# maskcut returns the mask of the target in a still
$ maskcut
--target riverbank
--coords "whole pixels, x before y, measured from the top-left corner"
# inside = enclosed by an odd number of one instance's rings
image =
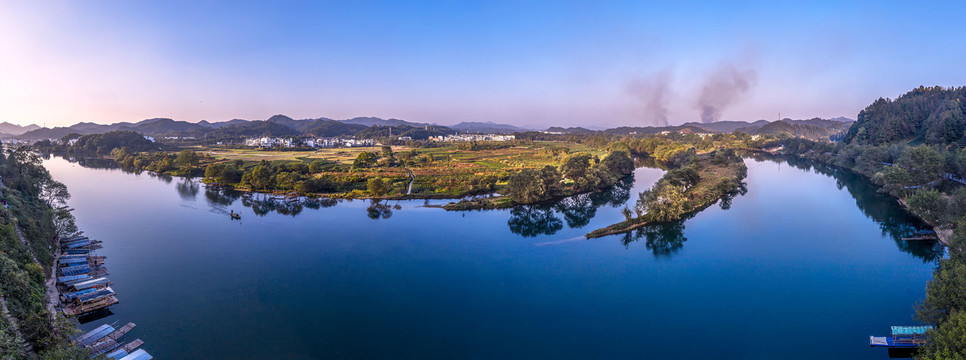
[[[642,193],[636,210],[638,217],[631,217],[628,209],[627,220],[595,230],[585,235],[586,238],[596,238],[629,232],[646,226],[676,221],[707,208],[725,197],[732,196],[740,191],[747,169],[741,159],[732,157],[724,161],[712,155],[703,155],[695,159],[694,163],[682,169],[689,169],[685,171],[669,171],[652,189]],[[683,180],[685,189],[682,193],[678,188]],[[683,176],[690,179],[680,179]]]
[[[24,148],[17,148],[0,156],[0,173],[4,182],[0,187],[4,203],[0,209],[0,279],[3,279],[0,294],[3,298],[4,315],[0,320],[0,351],[6,358],[17,359],[53,358],[60,359],[88,359],[86,352],[75,347],[70,342],[75,327],[59,315],[51,305],[48,290],[50,278],[56,270],[53,254],[59,234],[74,231],[73,217],[64,205],[69,196],[64,185],[53,180],[36,155]]]

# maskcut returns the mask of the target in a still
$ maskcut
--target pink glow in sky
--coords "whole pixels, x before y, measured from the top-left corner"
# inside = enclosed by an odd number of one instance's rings
[[[756,83],[721,111],[721,119],[753,121],[764,118],[852,117],[878,97],[894,97],[920,85],[966,85],[966,75],[952,59],[964,54],[964,42],[942,37],[960,32],[961,22],[951,18],[957,11],[862,5],[812,4],[806,7],[767,3],[730,6],[624,5],[493,2],[425,5],[396,3],[218,4],[170,1],[156,3],[113,1],[79,2],[0,1],[0,121],[62,127],[82,121],[108,123],[164,117],[188,121],[221,121],[235,118],[262,119],[280,113],[296,118],[374,116],[444,124],[466,121],[487,121],[537,127],[553,125],[596,127],[653,125],[643,102],[627,85],[667,73],[666,116],[671,124],[701,120],[696,101],[708,77],[724,64],[757,73]],[[938,33],[920,25],[925,17],[949,27]]]

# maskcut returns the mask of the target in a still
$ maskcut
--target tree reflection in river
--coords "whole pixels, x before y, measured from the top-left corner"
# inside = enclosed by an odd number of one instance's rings
[[[634,183],[634,177],[631,175],[623,179],[613,186],[605,191],[587,193],[572,196],[563,199],[554,204],[553,208],[563,216],[570,228],[580,228],[588,224],[592,218],[596,216],[597,209],[605,205],[609,205],[613,207],[618,207],[623,205],[630,199],[631,193],[631,189]]]
[[[684,223],[687,219],[669,223],[647,226],[624,234],[622,241],[626,248],[632,243],[638,241],[643,238],[645,239],[645,247],[652,252],[655,257],[669,257],[680,250],[687,239],[683,232],[685,228]]]
[[[372,199],[370,201],[370,205],[367,209],[367,216],[371,219],[389,219],[393,215],[392,208],[388,203],[388,201],[384,202],[380,200]]]
[[[518,206],[512,209],[510,214],[511,216],[508,221],[508,225],[511,231],[524,237],[534,237],[540,235],[552,235],[563,228],[563,222],[556,216],[550,207],[541,207],[534,205],[528,206]]]
[[[225,190],[221,190],[209,188],[206,188],[205,193],[205,197],[210,204],[227,206],[231,204],[243,195],[243,193],[238,191],[226,189]]]
[[[179,195],[182,199],[189,200],[194,200],[197,196],[200,189],[200,185],[189,177],[185,177],[177,183],[175,187]]]
[[[242,204],[252,209],[253,213],[259,216],[264,216],[273,211],[283,215],[295,216],[299,214],[303,211],[303,206],[301,200],[297,198],[293,199],[279,198],[271,195],[263,194],[247,194],[242,197]]]
[[[555,202],[542,204],[517,206],[511,210],[508,225],[511,232],[527,237],[534,237],[540,235],[552,235],[563,228],[563,221],[558,217],[558,213],[562,216],[570,228],[580,228],[587,225],[597,214],[597,209],[608,204],[613,207],[621,206],[629,200],[635,177],[631,175],[623,179],[609,189],[603,191],[580,194],[568,197]]]
[[[941,258],[945,252],[943,245],[937,241],[903,241],[903,237],[910,237],[916,232],[923,229],[929,229],[928,225],[924,224],[905,210],[889,195],[878,191],[878,187],[862,175],[843,168],[837,167],[814,161],[792,157],[778,156],[757,153],[747,155],[756,161],[770,161],[778,163],[786,163],[795,168],[820,174],[834,178],[839,189],[846,189],[855,200],[858,208],[868,217],[878,224],[883,234],[893,239],[899,249],[920,259],[924,262],[932,262]]]

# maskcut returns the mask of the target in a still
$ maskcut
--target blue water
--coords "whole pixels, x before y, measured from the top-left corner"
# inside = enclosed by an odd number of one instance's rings
[[[257,206],[265,215],[254,215],[250,200],[219,196],[190,181],[84,167],[57,157],[44,162],[56,179],[69,186],[78,224],[88,235],[104,241],[104,255],[121,303],[112,308],[113,315],[81,326],[87,330],[105,322],[135,322],[139,326],[128,336],[144,339],[145,349],[160,359],[486,358],[837,359],[883,359],[886,352],[868,347],[868,335],[887,333],[889,325],[912,324],[913,306],[921,297],[941,248],[897,240],[919,225],[889,198],[879,194],[862,178],[848,172],[796,163],[748,159],[747,192],[723,207],[716,205],[683,222],[631,234],[584,240],[585,232],[622,220],[620,209],[663,175],[660,169],[638,168],[632,180],[610,191],[520,210],[453,212],[424,207],[425,201],[395,201],[375,207],[368,201],[343,202],[327,208]],[[241,212],[242,221],[230,221],[228,211]]]

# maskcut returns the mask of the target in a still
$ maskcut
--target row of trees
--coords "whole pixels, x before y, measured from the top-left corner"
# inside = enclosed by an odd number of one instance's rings
[[[160,150],[159,144],[146,138],[137,132],[125,130],[119,130],[104,133],[96,134],[83,135],[76,133],[69,134],[54,142],[44,139],[33,144],[34,148],[40,151],[49,152],[63,152],[83,154],[94,154],[105,155],[111,153],[114,148],[126,148],[136,152],[151,152]]]
[[[118,165],[123,169],[130,171],[149,171],[161,174],[168,174],[186,176],[194,175],[199,169],[202,157],[192,150],[183,150],[176,154],[172,154],[164,152],[140,152],[134,153],[127,147],[121,147],[119,148],[114,148],[110,153]]]
[[[627,151],[613,151],[602,160],[587,153],[578,153],[568,156],[558,168],[551,165],[547,165],[540,169],[524,169],[510,176],[507,185],[507,193],[515,203],[524,204],[529,204],[565,195],[602,189],[614,185],[617,181],[633,172],[634,164]]]

